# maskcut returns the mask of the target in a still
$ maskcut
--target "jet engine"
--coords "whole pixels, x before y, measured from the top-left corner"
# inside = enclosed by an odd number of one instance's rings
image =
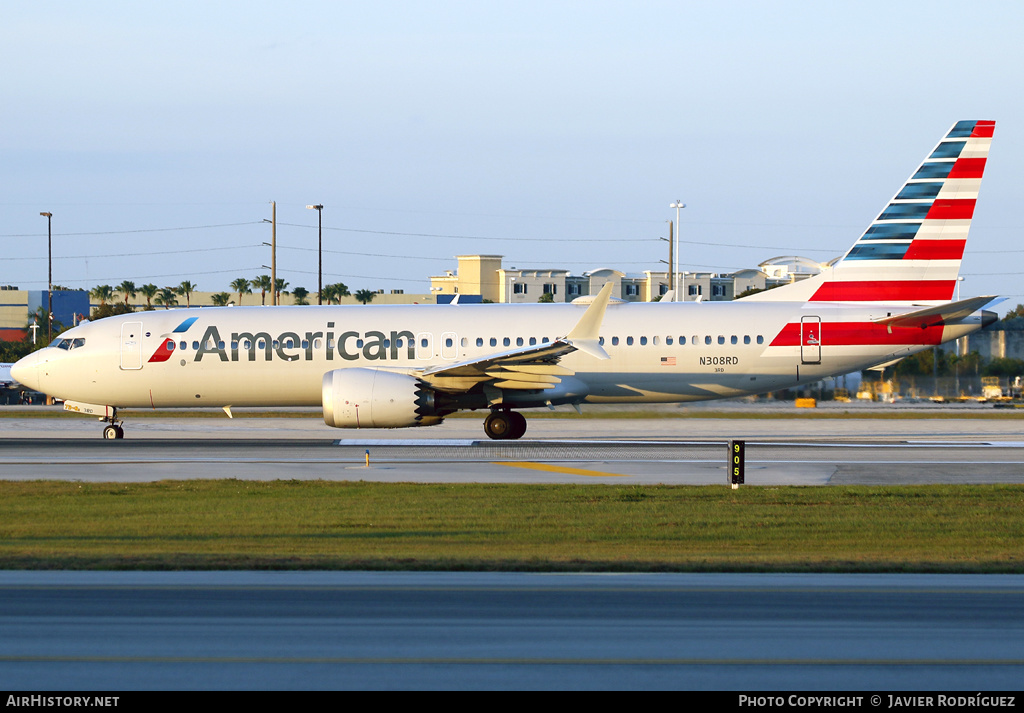
[[[322,384],[322,401],[324,420],[327,425],[339,428],[396,428],[439,424],[444,416],[435,407],[435,392],[420,380],[407,374],[370,368],[354,367],[330,371],[324,374]]]

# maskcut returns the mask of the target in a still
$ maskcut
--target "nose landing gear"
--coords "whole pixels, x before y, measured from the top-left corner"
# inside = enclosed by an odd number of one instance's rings
[[[123,421],[117,421],[117,408],[112,408],[109,416],[101,417],[99,420],[110,423],[103,430],[103,438],[108,440],[119,439],[124,439]]]
[[[495,409],[485,418],[484,425],[485,432],[488,437],[495,440],[513,440],[521,438],[526,433],[527,423],[525,417],[520,413],[509,410],[503,410]]]

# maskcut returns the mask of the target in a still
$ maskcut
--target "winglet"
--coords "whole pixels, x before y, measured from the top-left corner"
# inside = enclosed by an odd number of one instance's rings
[[[608,282],[602,288],[579,321],[564,339],[575,348],[599,359],[609,359],[610,357],[600,344],[599,335],[605,312],[610,300],[613,283]]]

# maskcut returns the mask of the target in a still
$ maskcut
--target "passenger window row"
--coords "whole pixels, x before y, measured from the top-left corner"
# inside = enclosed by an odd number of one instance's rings
[[[675,345],[684,346],[688,344],[721,345],[755,344],[762,345],[765,338],[761,335],[726,336],[694,335],[689,338],[683,335],[676,337],[670,336],[664,337],[628,336],[623,339],[615,335],[610,338],[610,346],[632,346],[636,345],[645,346]],[[476,347],[496,346],[510,347],[514,343],[517,347],[551,343],[550,337],[518,337],[488,338],[476,337],[475,342]],[[58,348],[67,349],[84,346],[84,339],[70,340],[57,340],[51,345]],[[308,340],[296,341],[290,338],[283,341],[283,347],[309,349],[310,345]],[[251,340],[231,341],[231,349],[236,350],[240,348],[248,350],[254,348]],[[226,349],[225,342],[221,341],[215,344],[211,341],[207,344],[206,349]],[[313,348],[317,350],[323,348],[323,340],[318,338],[313,340]],[[261,339],[256,342],[256,349],[264,349],[268,346],[266,340]],[[454,339],[446,335],[444,345],[449,348],[454,346]],[[177,344],[179,350],[187,350],[189,346],[188,342],[182,341]],[[168,340],[166,347],[168,351],[174,351],[176,344],[172,341]],[[200,348],[200,341],[193,341],[190,348],[197,352]],[[355,339],[355,347],[361,349],[364,345],[364,339]],[[459,341],[462,347],[469,347],[469,339],[464,337]],[[335,346],[335,339],[328,339],[327,348],[333,350]],[[392,340],[386,339],[382,341],[383,348],[390,348]],[[274,339],[271,346],[276,349],[282,346],[282,342]],[[398,339],[395,346],[400,350],[405,344],[404,340]],[[425,348],[429,346],[429,339],[421,339],[421,346]],[[606,344],[606,337],[600,337],[599,342],[602,346]]]
[[[743,344],[748,345],[755,342],[760,345],[764,343],[764,338],[761,334],[754,337],[747,335],[740,336],[734,335],[728,336],[720,335],[716,337],[694,335],[689,338],[689,344],[696,345],[702,343],[707,346],[715,344],[722,345],[728,344],[733,345]],[[661,337],[656,336],[649,338],[643,335],[636,339],[632,336],[626,336],[624,342],[626,346],[632,346],[636,344],[643,346],[650,344],[654,346],[662,345]],[[683,346],[687,345],[688,341],[686,336],[668,336],[663,339],[666,346],[678,345]],[[610,342],[612,346],[619,346],[621,342],[619,336],[612,336]],[[605,345],[605,337],[599,339],[601,345]]]

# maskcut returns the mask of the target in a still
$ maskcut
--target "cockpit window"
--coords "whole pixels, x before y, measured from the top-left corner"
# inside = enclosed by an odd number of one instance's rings
[[[48,346],[66,350],[84,347],[85,343],[85,338],[77,338],[71,339],[58,337]]]

